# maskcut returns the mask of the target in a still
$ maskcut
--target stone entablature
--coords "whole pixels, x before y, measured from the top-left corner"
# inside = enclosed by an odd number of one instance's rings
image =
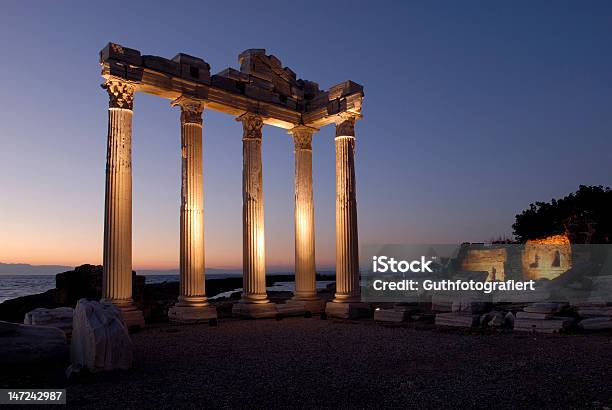
[[[360,114],[364,87],[351,81],[346,81],[321,91],[317,83],[297,78],[295,73],[287,67],[283,67],[280,60],[272,55],[266,55],[265,49],[248,49],[239,55],[240,70],[229,68],[210,76],[210,65],[199,58],[180,53],[170,60],[162,57],[147,55],[141,55],[140,51],[110,43],[99,53],[103,77],[122,79],[134,86],[137,91],[153,94],[172,100],[183,96],[207,101],[207,108],[238,116],[247,111],[259,114],[267,124],[289,129],[297,125],[305,125],[316,128],[335,122],[335,116],[344,113]]]

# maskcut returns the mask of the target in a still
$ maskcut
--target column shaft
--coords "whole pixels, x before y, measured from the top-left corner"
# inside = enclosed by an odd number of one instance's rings
[[[357,219],[356,202],[354,158],[355,145],[354,128],[355,117],[349,117],[337,124],[335,141],[336,153],[336,291],[334,302],[355,302],[360,300]]]
[[[102,86],[108,90],[110,98],[108,114],[108,136],[106,170],[105,212],[104,225],[103,272],[103,298],[115,304],[124,309],[129,309],[132,304],[132,180],[131,157],[132,121],[133,112],[132,107],[134,90],[133,86],[119,81],[109,80]]]
[[[181,108],[182,185],[181,190],[180,227],[180,292],[177,306],[208,306],[205,294],[205,261],[203,193],[202,146],[202,112],[203,106],[197,103],[184,103]]]
[[[247,113],[238,118],[242,121],[244,130],[243,137],[243,268],[244,272],[243,279],[243,292],[242,301],[249,303],[268,303],[265,276],[265,247],[264,224],[264,206],[262,168],[261,147],[262,140],[261,131],[263,124],[262,120],[259,116]]]
[[[314,219],[314,210],[312,176],[312,135],[317,130],[304,126],[298,126],[289,131],[294,136],[295,152],[295,260],[295,287],[294,300],[313,300],[317,298],[316,289],[315,250]]]

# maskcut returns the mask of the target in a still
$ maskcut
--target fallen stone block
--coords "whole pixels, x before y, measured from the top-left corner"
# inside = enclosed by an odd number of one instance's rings
[[[374,312],[374,320],[382,322],[396,322],[396,323],[408,321],[410,319],[410,315],[411,311],[407,310],[383,309],[376,309]]]
[[[552,313],[542,313],[528,312],[522,311],[524,312],[517,312],[516,317],[518,319],[535,319],[539,320],[550,319],[554,316]]]
[[[540,303],[535,303],[528,306],[523,309],[525,312],[536,313],[544,313],[544,314],[548,313],[552,314],[553,313],[557,313],[563,309],[567,305],[566,303],[548,302],[538,302]]]
[[[366,303],[356,302],[348,302],[344,303],[334,302],[327,302],[325,310],[326,314],[330,317],[345,319],[354,319],[364,317],[371,317],[372,313],[370,305]]]
[[[68,346],[66,342],[66,335],[61,329],[54,327],[29,325],[0,321],[0,363],[5,364],[17,364],[38,363],[44,361],[58,361],[65,360],[68,355]]]
[[[83,369],[87,369],[92,372],[131,368],[133,360],[133,346],[126,326],[122,318],[121,311],[115,306],[109,303],[90,301],[82,298],[77,304],[74,314],[71,348],[71,366],[67,369],[68,374],[77,373]]]
[[[514,330],[519,331],[533,331],[541,333],[556,333],[565,330],[571,326],[573,320],[572,318],[554,317],[551,319],[546,320],[528,319],[521,319],[517,318],[514,323]]]
[[[599,307],[586,307],[577,309],[577,313],[582,317],[586,318],[593,317],[605,316],[612,317],[612,306],[603,306]]]
[[[589,318],[581,320],[578,324],[578,327],[585,330],[597,330],[612,329],[612,317],[592,317],[594,318]]]
[[[441,313],[437,314],[435,320],[435,324],[441,326],[466,327],[476,327],[479,323],[480,316],[466,313],[454,312],[450,313]]]
[[[72,331],[74,309],[70,307],[60,307],[55,309],[43,308],[38,308],[26,313],[24,319],[24,324],[39,326],[49,326],[58,328],[64,331],[68,336]]]

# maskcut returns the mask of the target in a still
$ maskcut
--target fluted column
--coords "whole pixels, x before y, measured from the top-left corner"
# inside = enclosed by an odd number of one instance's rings
[[[305,126],[297,126],[288,131],[294,138],[295,168],[295,209],[294,213],[295,223],[295,287],[294,300],[317,300],[316,285],[315,254],[314,217],[313,188],[312,183],[312,136],[318,130]]]
[[[355,175],[354,162],[355,140],[354,126],[356,118],[355,114],[343,114],[337,119],[336,128],[335,146],[336,154],[336,292],[334,302],[355,302],[360,301],[357,220]]]
[[[242,122],[243,128],[243,268],[244,272],[242,301],[253,303],[268,303],[265,280],[265,252],[263,186],[262,163],[261,155],[262,131],[263,122],[260,116],[247,113],[237,119]]]
[[[233,313],[237,315],[252,317],[267,317],[276,314],[274,305],[269,302],[266,289],[264,218],[264,206],[263,183],[261,149],[263,120],[260,116],[250,113],[246,113],[236,119],[243,124],[243,281],[243,291],[240,303],[234,304]]]
[[[191,322],[216,318],[216,308],[210,307],[205,294],[205,253],[204,230],[204,208],[202,153],[202,136],[203,126],[202,115],[204,108],[204,102],[184,97],[180,97],[171,104],[181,107],[181,150],[182,164],[180,222],[180,287],[178,301],[169,311],[169,317],[172,321],[183,322]]]
[[[103,299],[113,303],[121,309],[127,326],[140,326],[144,324],[141,313],[134,306],[132,296],[132,179],[131,156],[133,102],[135,87],[131,83],[110,77],[102,86],[109,93],[108,125],[104,231],[103,266],[103,286],[102,295]]]

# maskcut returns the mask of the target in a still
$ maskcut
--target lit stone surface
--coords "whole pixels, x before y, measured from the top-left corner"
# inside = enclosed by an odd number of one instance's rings
[[[144,319],[141,312],[137,311],[132,301],[132,185],[131,152],[133,101],[135,87],[131,84],[114,78],[110,78],[102,85],[109,93],[109,110],[106,181],[103,264],[103,299],[111,302],[120,308],[128,327],[139,327],[144,325]]]
[[[178,322],[195,322],[209,320],[217,317],[215,308],[210,306],[205,295],[205,265],[203,173],[202,164],[202,115],[204,108],[203,102],[187,98],[179,98],[172,104],[181,107],[182,185],[181,190],[180,227],[180,292],[176,305],[169,310],[168,315],[170,320]]]
[[[317,300],[316,287],[315,254],[313,186],[312,185],[312,137],[316,130],[312,128],[303,126],[297,126],[288,132],[294,137],[295,167],[295,288],[294,300]]]
[[[333,307],[334,304],[351,303],[357,303],[360,299],[357,220],[355,182],[354,154],[355,150],[355,136],[354,127],[357,115],[349,113],[338,116],[335,141],[336,151],[336,293],[333,301],[327,304],[326,310],[330,316],[341,310]]]
[[[233,308],[233,313],[238,316],[257,317],[268,317],[276,314],[276,308],[269,302],[266,290],[265,273],[264,205],[262,164],[261,155],[262,131],[263,122],[260,116],[249,113],[245,113],[237,119],[243,126],[243,292],[241,301],[235,304]],[[250,306],[252,305],[267,305],[265,306]]]

